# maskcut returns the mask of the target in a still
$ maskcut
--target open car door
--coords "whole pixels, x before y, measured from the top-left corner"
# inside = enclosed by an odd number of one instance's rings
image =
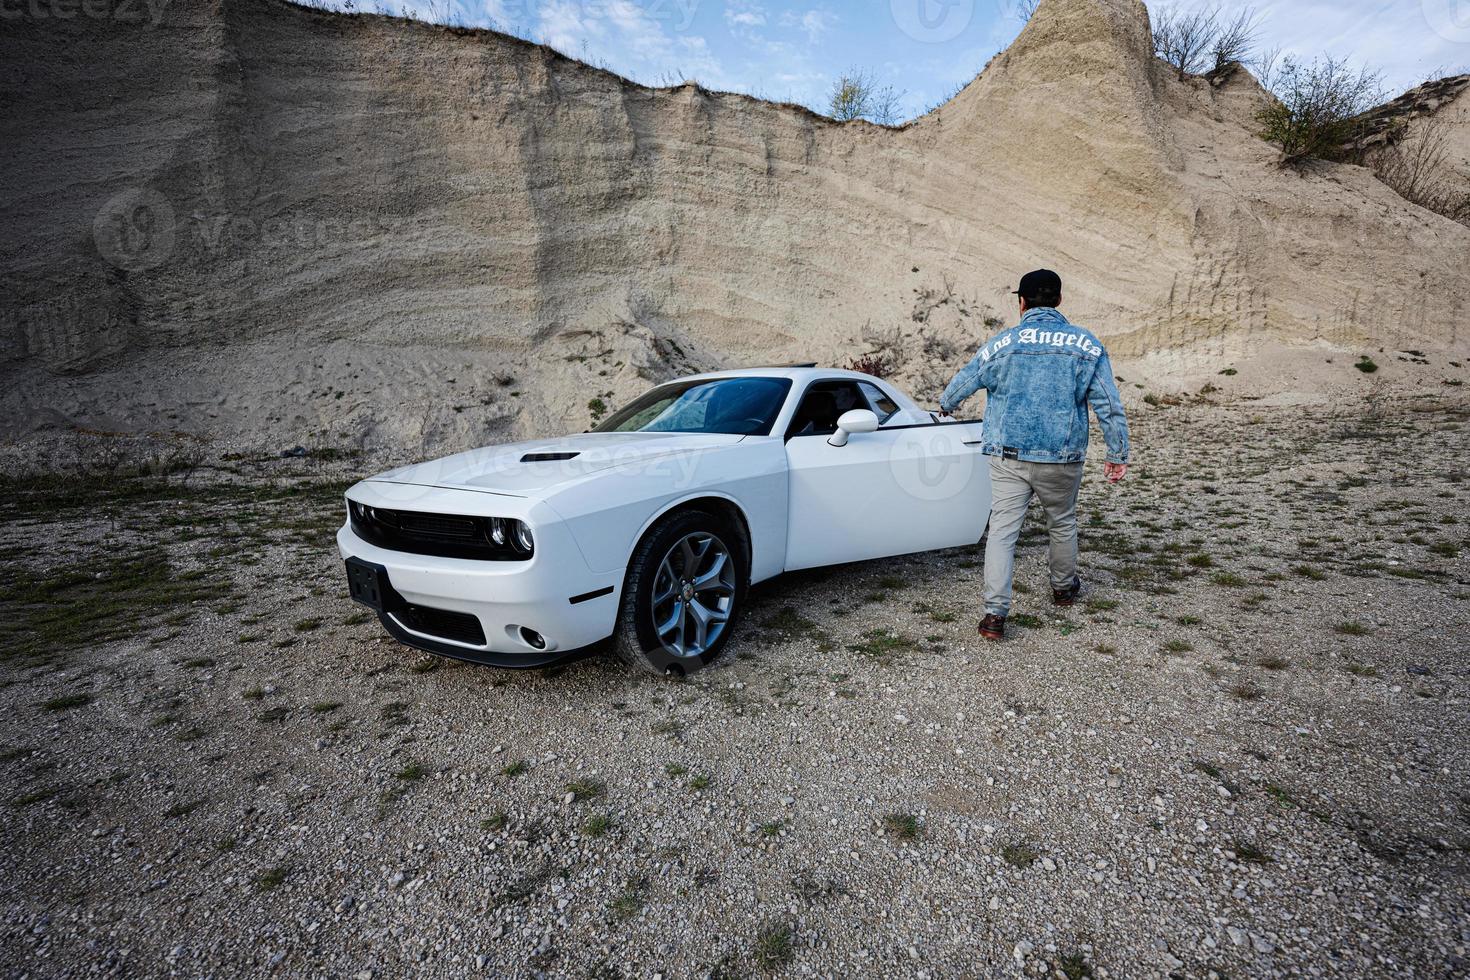
[[[852,434],[843,446],[831,444],[837,421],[847,410],[870,408],[859,387],[849,380],[819,381],[808,387],[787,435],[786,448],[789,471],[789,507],[786,570],[794,570],[976,544],[987,525],[991,505],[988,467],[980,451],[981,423],[954,422],[899,426]]]

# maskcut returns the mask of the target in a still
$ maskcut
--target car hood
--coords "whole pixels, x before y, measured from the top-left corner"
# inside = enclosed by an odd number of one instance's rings
[[[677,473],[678,465],[702,452],[739,443],[746,437],[737,435],[633,432],[629,433],[592,433],[547,440],[537,440],[482,448],[423,463],[397,468],[370,478],[374,482],[461,489],[523,497],[538,496],[558,486],[575,482],[597,472],[657,479]]]

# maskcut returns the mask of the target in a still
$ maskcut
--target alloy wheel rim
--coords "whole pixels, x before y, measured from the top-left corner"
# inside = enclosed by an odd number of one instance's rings
[[[707,532],[694,532],[674,543],[659,564],[650,600],[654,631],[665,652],[678,659],[687,660],[700,657],[716,644],[728,625],[735,602],[735,568],[729,549],[719,537]]]

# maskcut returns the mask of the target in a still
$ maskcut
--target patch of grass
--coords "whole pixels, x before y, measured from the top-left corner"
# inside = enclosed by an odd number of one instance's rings
[[[394,778],[405,781],[416,781],[421,779],[428,775],[430,770],[418,763],[414,762],[393,773]]]
[[[231,591],[230,577],[216,572],[178,570],[161,547],[127,552],[93,550],[86,559],[42,572],[23,569],[0,571],[0,606],[8,611],[0,621],[0,657],[25,662],[46,662],[74,649],[94,646],[139,635],[155,623],[177,616],[179,623],[189,620],[204,604],[227,598]]]
[[[342,620],[342,625],[347,626],[351,626],[360,625],[369,622],[372,617],[367,612],[356,612],[349,615]]]
[[[678,777],[687,773],[687,768],[681,764],[675,763],[667,763],[664,767],[664,772],[671,777]]]
[[[693,776],[689,779],[687,784],[688,788],[694,791],[700,791],[706,789],[711,785],[712,781],[711,776],[701,773]]]
[[[850,650],[882,662],[890,658],[893,654],[910,650],[915,647],[914,640],[881,628],[865,632],[863,642],[849,645]]]
[[[43,802],[57,796],[61,793],[61,789],[53,787],[30,792],[15,798],[14,803],[18,806],[28,806]]]
[[[629,883],[608,905],[608,910],[615,921],[624,922],[636,916],[646,905],[648,886],[646,879],[638,878]]]
[[[764,836],[769,837],[775,837],[779,835],[784,828],[784,820],[777,819],[757,825],[757,831]]]
[[[261,722],[275,722],[283,720],[288,716],[290,709],[286,706],[281,705],[269,708],[257,715],[257,720]]]
[[[426,657],[415,661],[409,667],[410,673],[417,675],[423,675],[439,670],[442,664],[441,660],[436,657]]]
[[[1036,629],[1041,628],[1045,625],[1044,620],[1037,616],[1029,614],[1015,614],[1009,617],[1009,623],[1029,629]]]
[[[794,931],[790,925],[783,923],[769,923],[762,927],[756,938],[754,953],[754,962],[763,970],[772,971],[788,965],[794,957]]]
[[[589,779],[573,781],[564,785],[563,791],[572,795],[577,799],[588,799],[600,796],[606,791],[605,783],[599,780]]]
[[[1093,968],[1086,958],[1085,954],[1079,951],[1061,955],[1058,962],[1058,968],[1067,980],[1085,980],[1094,976]],[[1230,373],[1235,374],[1233,368]]]
[[[1355,676],[1366,678],[1377,678],[1380,674],[1375,666],[1350,661],[1343,666],[1346,672]]]
[[[91,695],[83,693],[77,693],[53,698],[41,703],[39,707],[48,712],[55,712],[69,710],[90,704],[93,700]]]
[[[762,621],[762,626],[775,631],[788,634],[803,634],[816,629],[816,624],[800,615],[794,607],[785,606],[769,617]]]
[[[678,735],[682,730],[682,726],[678,721],[671,719],[666,719],[653,724],[650,728],[651,734],[662,735]]]
[[[1326,573],[1315,567],[1304,565],[1299,565],[1292,568],[1293,572],[1299,576],[1315,581],[1323,581],[1328,577]]]
[[[1267,781],[1263,787],[1269,796],[1282,806],[1289,809],[1300,809],[1301,805],[1290,792],[1276,784]]]
[[[1028,868],[1038,860],[1040,856],[1033,848],[1024,844],[1006,844],[1001,849],[1001,857],[1006,863],[1018,868]]]
[[[248,700],[262,700],[266,695],[264,688],[259,685],[255,685],[242,692],[242,698]]]
[[[501,769],[501,775],[510,778],[514,778],[523,774],[529,769],[525,761],[517,760],[508,764]]]
[[[255,887],[258,892],[264,892],[273,890],[285,882],[291,871],[290,865],[281,865],[258,874],[254,881]]]
[[[1109,612],[1116,610],[1119,606],[1119,602],[1115,600],[1095,598],[1091,599],[1085,601],[1084,606],[1085,610],[1091,613]]]
[[[1210,581],[1217,585],[1232,588],[1242,588],[1248,585],[1248,580],[1237,574],[1228,572],[1221,572],[1211,576]]]
[[[207,657],[201,657],[197,658],[193,658],[182,661],[179,666],[188,669],[201,669],[211,667],[215,665],[215,660]]]
[[[509,822],[509,815],[504,811],[496,811],[480,821],[479,825],[480,829],[489,832],[497,832],[505,828]]]
[[[333,701],[314,702],[310,707],[311,711],[316,714],[325,714],[333,712],[342,707],[342,703]]]
[[[1261,699],[1264,695],[1264,690],[1249,682],[1240,682],[1229,689],[1230,695],[1238,700],[1247,701],[1253,701]]]
[[[1191,652],[1194,650],[1193,644],[1185,640],[1176,638],[1166,641],[1163,645],[1163,649],[1167,652],[1173,654],[1181,654]]]
[[[612,818],[606,814],[599,813],[588,817],[582,825],[581,830],[585,836],[594,837],[601,837],[612,827]]]
[[[1291,666],[1290,661],[1278,655],[1268,655],[1260,658],[1256,661],[1257,665],[1267,670],[1276,671],[1286,670]]]
[[[1372,631],[1369,627],[1362,623],[1354,621],[1348,621],[1337,624],[1333,627],[1334,631],[1342,635],[1359,637],[1368,635]]]
[[[186,803],[182,803],[176,804],[163,812],[164,819],[172,819],[186,816],[201,807],[206,802],[203,798]]]
[[[322,622],[321,618],[305,618],[293,623],[293,629],[297,632],[310,632],[316,630],[321,626]]]
[[[1232,843],[1232,849],[1239,861],[1263,865],[1271,862],[1272,858],[1266,853],[1248,841],[1237,840]]]
[[[919,837],[921,828],[918,818],[914,814],[894,812],[884,816],[882,822],[885,832],[891,836],[904,841],[913,841]]]
[[[1198,568],[1206,568],[1213,567],[1214,561],[1210,555],[1205,553],[1196,553],[1188,556],[1186,562],[1193,567]]]
[[[1379,366],[1367,355],[1362,355],[1354,365],[1356,369],[1365,374],[1371,374],[1375,373],[1379,370]]]
[[[1203,624],[1204,620],[1200,617],[1192,615],[1185,615],[1177,618],[1176,621],[1179,625],[1188,627],[1197,626]]]

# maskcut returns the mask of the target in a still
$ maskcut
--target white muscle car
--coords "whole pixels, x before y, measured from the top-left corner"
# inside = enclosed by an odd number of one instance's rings
[[[686,378],[658,386],[583,435],[484,448],[387,472],[358,483],[347,492],[348,519],[337,535],[353,598],[373,608],[388,632],[403,643],[446,657],[506,668],[545,667],[586,655],[608,637],[620,658],[651,672],[688,674],[713,661],[729,638],[750,585],[789,571],[974,544],[982,537],[990,513],[990,484],[980,451],[981,423],[940,420],[882,379],[846,371],[796,367],[721,372]]]

